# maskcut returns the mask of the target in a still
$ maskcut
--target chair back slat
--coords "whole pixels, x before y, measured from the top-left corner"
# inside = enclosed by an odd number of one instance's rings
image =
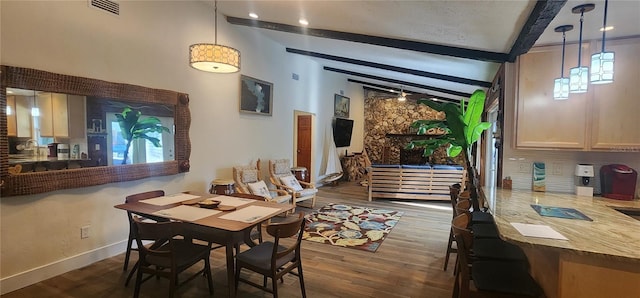
[[[468,215],[466,213],[460,214],[452,221],[452,227],[455,239],[456,239],[458,250],[458,269],[456,275],[456,289],[454,289],[454,295],[457,291],[459,297],[470,297],[470,280],[471,274],[469,268],[469,260],[472,237],[471,232],[466,227],[470,220]]]
[[[153,190],[155,191],[151,191],[130,195],[125,198],[125,203],[134,203],[143,200],[158,197],[164,196],[165,192],[162,190]]]
[[[305,224],[304,213],[301,212],[295,220],[278,223],[272,223],[267,226],[267,232],[274,237],[274,248],[272,261],[275,262],[275,260],[284,256],[290,253],[295,250],[299,249]],[[285,249],[283,250],[278,250],[280,239],[292,237],[297,234],[298,236],[296,241]],[[295,253],[298,255],[298,252]]]

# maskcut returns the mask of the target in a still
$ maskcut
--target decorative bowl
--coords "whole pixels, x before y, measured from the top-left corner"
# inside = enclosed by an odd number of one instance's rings
[[[218,207],[221,202],[217,200],[213,200],[207,199],[209,200],[205,200],[198,203],[200,207],[209,209],[213,209],[217,207]]]

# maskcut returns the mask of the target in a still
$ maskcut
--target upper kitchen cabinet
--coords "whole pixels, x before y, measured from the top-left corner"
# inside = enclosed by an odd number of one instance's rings
[[[553,100],[553,85],[555,77],[560,77],[561,68],[562,50],[561,46],[550,46],[531,49],[530,53],[520,56],[518,63],[518,76],[516,138],[516,147],[534,149],[568,149],[581,150],[587,145],[588,115],[589,103],[587,94],[572,94],[568,100]],[[568,77],[570,68],[577,65],[578,45],[567,45],[566,51],[564,75]],[[583,63],[590,61],[588,44],[583,44]]]
[[[32,118],[31,116],[33,104],[33,96],[17,95],[7,95],[7,136],[30,138],[32,137]]]
[[[40,137],[68,137],[69,135],[68,131],[69,127],[68,120],[68,103],[66,94],[50,93],[39,93],[36,99],[37,99],[37,105],[40,111],[39,121]]]
[[[592,123],[590,148],[594,150],[618,150],[623,151],[640,149],[640,103],[638,97],[637,90],[640,85],[640,39],[628,39],[624,40],[606,41],[606,50],[615,52],[614,82],[609,84],[593,85],[588,86],[593,95]],[[599,43],[597,49],[602,48]]]
[[[638,119],[640,112],[640,106],[634,91],[640,84],[640,60],[637,55],[640,51],[640,38],[608,41],[605,50],[615,52],[615,71],[613,83],[601,85],[590,84],[586,93],[578,94],[572,93],[567,100],[553,100],[553,83],[555,78],[560,77],[560,69],[562,53],[561,46],[555,46],[535,48],[518,59],[518,68],[516,130],[515,146],[519,149],[553,149],[583,151],[617,151],[638,150],[640,146],[640,125]],[[566,51],[564,75],[568,78],[570,68],[577,66],[577,45],[567,45]],[[601,43],[593,41],[583,45],[582,65],[590,66],[590,55],[601,50]]]

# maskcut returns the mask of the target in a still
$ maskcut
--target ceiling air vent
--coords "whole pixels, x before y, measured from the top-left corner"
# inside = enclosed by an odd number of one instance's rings
[[[104,0],[88,0],[91,7],[96,8],[101,10],[115,15],[119,15],[119,3],[115,2],[116,1]]]

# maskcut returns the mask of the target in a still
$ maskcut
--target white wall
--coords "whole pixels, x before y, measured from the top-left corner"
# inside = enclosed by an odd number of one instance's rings
[[[624,164],[640,171],[640,154],[636,152],[591,152],[548,150],[527,150],[515,149],[515,132],[514,127],[516,108],[515,104],[516,92],[516,68],[514,63],[506,63],[505,68],[506,72],[505,107],[504,148],[503,171],[503,177],[511,176],[514,189],[532,189],[532,171],[531,166],[533,162],[544,162],[546,169],[546,190],[554,192],[575,193],[576,178],[574,174],[576,164],[594,164],[595,176],[591,183],[595,193],[600,193],[600,187],[599,170],[602,165],[611,164]],[[637,183],[637,189],[640,189],[640,183]]]
[[[1,1],[0,6],[0,62],[4,65],[32,68],[59,73],[189,93],[192,119],[190,134],[192,145],[190,172],[184,174],[20,197],[3,197],[0,203],[1,292],[5,293],[52,276],[90,263],[123,251],[128,229],[125,212],[112,207],[123,202],[125,195],[160,188],[169,193],[187,190],[206,191],[213,178],[231,178],[231,166],[248,163],[259,158],[265,161],[271,158],[293,158],[293,110],[315,113],[314,147],[317,154],[322,154],[324,131],[333,114],[333,94],[342,91],[351,99],[351,116],[356,122],[352,149],[359,151],[362,147],[363,96],[361,87],[347,83],[345,76],[323,71],[321,65],[303,56],[286,53],[285,48],[262,36],[257,29],[230,25],[218,18],[218,42],[241,50],[242,71],[234,74],[215,74],[198,71],[188,66],[188,46],[200,42],[213,42],[214,31],[210,5],[200,1],[120,1],[121,16],[113,16],[88,7],[86,1]],[[272,117],[238,114],[240,73],[274,83],[273,113]],[[91,225],[90,238],[80,240],[80,226]],[[316,165],[311,177],[317,177],[320,166]],[[299,74],[300,80],[292,80],[292,73]],[[322,158],[316,155],[313,164],[318,164]]]

